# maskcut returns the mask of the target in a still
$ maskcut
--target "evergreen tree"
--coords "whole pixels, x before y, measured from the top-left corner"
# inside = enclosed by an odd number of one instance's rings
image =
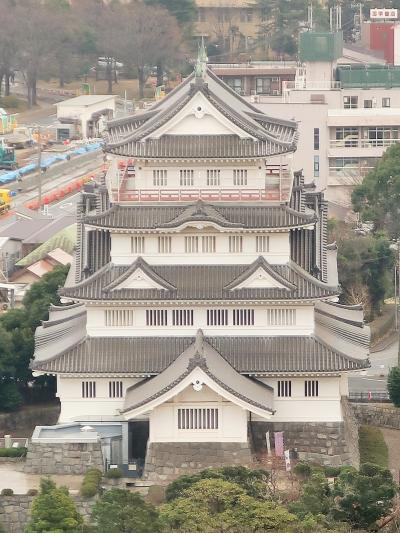
[[[387,386],[390,399],[396,407],[400,407],[400,367],[396,366],[391,369],[388,376]]]

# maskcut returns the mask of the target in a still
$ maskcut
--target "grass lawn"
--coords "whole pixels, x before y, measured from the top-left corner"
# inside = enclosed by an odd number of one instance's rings
[[[388,468],[389,464],[388,459],[388,449],[382,433],[380,429],[372,426],[361,426],[359,430],[359,439],[360,461],[361,464],[366,463],[373,463],[383,467]]]

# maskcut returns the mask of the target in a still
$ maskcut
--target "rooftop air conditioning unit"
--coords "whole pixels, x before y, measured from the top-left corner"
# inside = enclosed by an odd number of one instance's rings
[[[259,95],[255,94],[253,95],[252,95],[250,99],[252,103],[259,103]]]

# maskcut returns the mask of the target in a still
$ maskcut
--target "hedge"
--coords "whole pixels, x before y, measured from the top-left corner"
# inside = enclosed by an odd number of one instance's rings
[[[27,450],[27,448],[23,447],[19,447],[17,448],[0,448],[0,457],[8,457],[12,458],[13,457],[22,457],[26,456]]]
[[[80,489],[80,494],[85,498],[89,498],[93,497],[100,492],[100,487],[102,476],[102,471],[93,468],[88,470],[85,475]]]

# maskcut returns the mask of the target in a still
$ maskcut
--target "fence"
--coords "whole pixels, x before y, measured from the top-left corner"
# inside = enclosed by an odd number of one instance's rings
[[[348,397],[351,402],[355,402],[368,403],[368,402],[375,403],[377,402],[382,403],[390,403],[389,395],[387,391],[368,391],[366,392],[350,392]]]

